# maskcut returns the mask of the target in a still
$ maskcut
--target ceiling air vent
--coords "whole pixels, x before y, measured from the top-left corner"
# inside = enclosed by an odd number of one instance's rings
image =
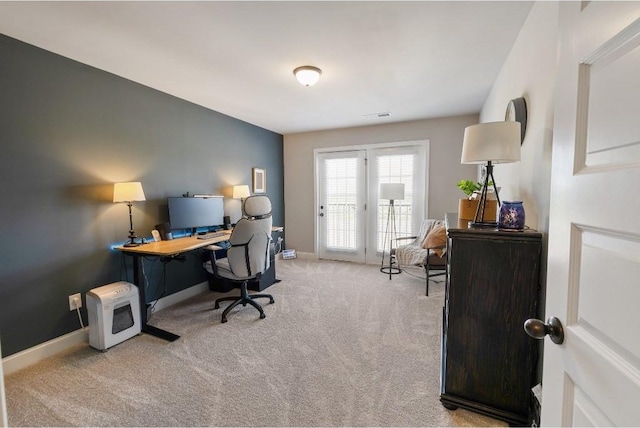
[[[377,113],[365,114],[364,117],[367,118],[373,118],[373,119],[377,118],[381,118],[390,117],[392,113],[388,112],[379,112],[381,113]]]

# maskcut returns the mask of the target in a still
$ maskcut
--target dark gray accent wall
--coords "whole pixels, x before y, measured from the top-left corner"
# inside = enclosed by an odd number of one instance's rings
[[[68,295],[79,292],[83,294],[93,288],[120,280],[131,280],[131,259],[110,248],[126,240],[129,228],[127,205],[112,203],[113,182],[142,181],[147,201],[133,204],[134,226],[139,235],[148,237],[155,224],[168,220],[166,198],[186,193],[225,194],[225,209],[239,211],[239,202],[229,199],[232,184],[251,184],[251,167],[267,169],[267,193],[273,201],[274,224],[284,225],[283,178],[283,139],[280,135],[10,38],[0,34],[0,194],[0,332],[3,356],[7,356],[81,328],[77,314],[69,311]],[[198,253],[193,253],[183,262],[170,262],[163,276],[163,263],[155,258],[145,261],[148,300],[171,294],[207,280]],[[82,307],[82,317],[87,324],[86,307]]]

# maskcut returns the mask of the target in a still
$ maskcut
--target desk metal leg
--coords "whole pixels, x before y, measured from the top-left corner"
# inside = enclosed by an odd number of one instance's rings
[[[159,338],[172,342],[180,338],[180,336],[162,329],[156,327],[151,325],[145,324],[142,328],[142,332],[146,333]]]
[[[146,299],[144,285],[144,281],[140,279],[140,263],[143,262],[138,254],[133,254],[133,273],[134,283],[138,288],[139,292],[141,327],[142,332],[146,333],[159,338],[172,342],[178,339],[180,336],[162,329],[147,324],[147,314]]]

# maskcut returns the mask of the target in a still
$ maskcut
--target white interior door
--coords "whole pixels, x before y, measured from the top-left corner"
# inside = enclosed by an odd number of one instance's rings
[[[318,241],[318,256],[323,259],[350,261],[365,263],[366,229],[365,215],[366,203],[366,179],[365,150],[340,152],[319,153],[316,158],[318,181],[318,205],[317,209]]]
[[[560,2],[560,45],[555,105],[551,207],[550,215],[546,317],[557,316],[564,326],[565,338],[563,345],[557,345],[545,338],[542,411],[541,425],[547,426],[640,426],[640,319],[637,308],[640,301],[640,199],[636,190],[640,179],[640,35],[640,2],[595,2]]]

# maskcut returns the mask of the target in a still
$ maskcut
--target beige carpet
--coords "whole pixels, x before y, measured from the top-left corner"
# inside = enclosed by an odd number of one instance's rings
[[[10,426],[496,426],[504,423],[463,410],[448,411],[439,403],[441,327],[444,283],[431,282],[430,297],[424,296],[424,280],[403,274],[394,276],[391,281],[374,266],[335,262],[298,260],[277,261],[277,276],[283,281],[265,290],[275,295],[275,305],[264,304],[267,319],[259,320],[257,311],[249,306],[233,310],[226,325],[220,323],[221,310],[212,310],[217,293],[205,293],[155,314],[149,323],[181,335],[181,339],[171,343],[143,334],[116,346],[104,353],[82,346],[6,377],[7,406]]]

